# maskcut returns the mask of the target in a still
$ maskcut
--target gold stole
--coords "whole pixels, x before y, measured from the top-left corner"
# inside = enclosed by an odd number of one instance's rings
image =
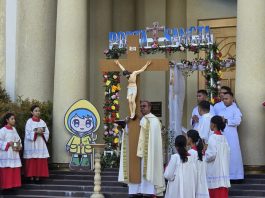
[[[128,181],[128,172],[127,167],[128,169],[127,164],[127,135],[125,131],[125,130],[123,131],[124,135],[122,143],[123,151],[122,149],[123,155],[123,167],[124,181]]]
[[[149,137],[150,129],[150,123],[149,119],[145,117],[147,121],[146,123],[146,127],[144,127],[144,137],[145,135],[144,144],[144,150],[143,154],[144,166],[143,176],[146,180],[147,178],[147,168],[148,152]]]

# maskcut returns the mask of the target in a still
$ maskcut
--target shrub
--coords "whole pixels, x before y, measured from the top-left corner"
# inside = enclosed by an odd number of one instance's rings
[[[5,113],[10,112],[14,113],[16,116],[16,128],[19,135],[22,141],[23,142],[24,142],[25,130],[25,125],[27,121],[31,116],[30,109],[32,105],[36,104],[40,106],[41,112],[41,118],[46,122],[48,129],[49,127],[50,135],[49,140],[47,144],[50,154],[51,154],[52,131],[52,103],[48,101],[44,102],[41,102],[37,100],[23,99],[19,96],[15,102],[11,101],[9,96],[6,92],[6,90],[2,88],[0,83],[0,122],[2,126],[3,121],[2,119]]]

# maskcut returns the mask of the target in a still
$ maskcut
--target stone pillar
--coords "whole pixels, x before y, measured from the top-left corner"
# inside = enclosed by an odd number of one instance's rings
[[[56,16],[56,8],[57,2],[53,0],[38,0],[34,1],[30,0],[25,0],[21,1],[17,1],[17,32],[16,77],[16,95],[44,101],[47,100],[52,100],[53,92],[54,64],[55,52]]]
[[[90,50],[91,48],[90,55],[90,82],[89,80],[90,88],[90,100],[96,107],[100,114],[102,119],[104,115],[103,110],[104,98],[103,77],[101,72],[99,68],[99,60],[105,58],[104,49],[107,49],[109,43],[108,38],[108,34],[112,29],[112,15],[113,17],[112,7],[113,5],[111,0],[105,1],[107,0],[91,0],[90,3],[91,9],[90,7],[91,16],[90,14],[91,19],[90,30]],[[98,131],[98,142],[104,142],[102,138],[103,132],[102,134],[103,126],[102,124]]]
[[[56,42],[55,68],[54,85],[54,92],[53,125],[53,152],[52,157],[54,163],[68,163],[70,159],[65,149],[65,145],[71,137],[71,134],[64,128],[64,116],[68,108],[75,102],[80,99],[87,99],[87,85],[86,81],[87,77],[87,73],[88,37],[89,36],[88,29],[88,18],[89,8],[87,0],[58,0],[57,11]]]
[[[265,1],[257,0],[247,1],[249,0],[238,0],[237,15],[238,20],[237,25],[237,47],[236,83],[236,98],[243,115],[243,119],[239,129],[240,142],[243,153],[244,165],[265,165],[265,151],[263,146],[265,137],[264,129],[265,111],[261,104],[265,99],[265,80],[264,76],[265,72],[265,58],[264,54],[265,48],[265,21],[264,23],[265,14],[264,10],[265,6]]]
[[[2,86],[4,86],[5,80],[5,0],[1,0],[0,3],[0,82]]]

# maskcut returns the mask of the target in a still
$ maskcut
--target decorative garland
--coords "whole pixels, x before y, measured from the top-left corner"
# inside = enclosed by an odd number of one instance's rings
[[[154,43],[151,48],[143,48],[145,47],[140,48],[140,55],[149,54],[163,53],[167,53],[171,54],[171,53],[188,51],[193,52],[196,54],[197,53],[201,50],[206,50],[208,49],[208,45],[191,45],[181,44],[180,46],[176,47],[161,47],[156,43]],[[107,59],[118,59],[121,55],[126,53],[127,49],[125,48],[118,48],[118,46],[117,45],[112,48],[113,49],[108,49],[104,50],[104,54],[105,54]]]
[[[214,104],[220,101],[218,94],[218,91],[221,87],[221,78],[222,74],[221,69],[221,59],[222,55],[220,51],[218,49],[216,44],[213,45],[212,44],[207,52],[207,56],[206,59],[208,62],[203,73],[204,78],[205,76],[206,82],[206,89],[211,103]]]
[[[105,143],[107,146],[105,149],[104,155],[101,156],[101,164],[103,168],[111,168],[118,167],[119,161],[119,157],[118,157],[116,152],[112,151],[116,150],[120,140],[119,139],[119,131],[116,124],[114,122],[120,118],[119,111],[120,106],[119,105],[119,91],[121,90],[120,83],[120,73],[118,72],[105,72],[103,75],[103,79],[105,90],[105,102],[103,107],[104,111],[104,116],[103,120],[104,126],[104,139]]]
[[[103,75],[104,80],[105,94],[104,114],[104,120],[103,118],[104,128],[104,138],[105,142],[108,146],[109,149],[112,150],[118,146],[119,140],[118,134],[119,132],[116,124],[114,124],[115,120],[119,119],[120,118],[119,111],[120,106],[119,105],[119,92],[121,88],[120,85],[120,73],[118,72],[105,72]]]

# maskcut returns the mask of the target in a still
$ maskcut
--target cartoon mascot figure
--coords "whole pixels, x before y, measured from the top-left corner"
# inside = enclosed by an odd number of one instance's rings
[[[70,169],[90,169],[92,161],[92,151],[91,144],[94,144],[97,138],[96,131],[99,127],[100,123],[100,119],[99,114],[95,107],[87,100],[79,100],[71,106],[68,110],[65,115],[64,123],[66,128],[72,135],[66,146],[66,150],[71,154],[71,161],[69,165]]]

